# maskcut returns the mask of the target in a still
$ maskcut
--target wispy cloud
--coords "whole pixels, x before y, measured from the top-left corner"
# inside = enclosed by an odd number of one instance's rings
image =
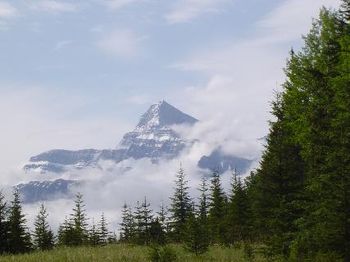
[[[75,12],[76,11],[80,8],[77,6],[79,5],[68,2],[51,0],[40,0],[42,1],[38,1],[34,2],[30,5],[32,9],[40,11],[55,13]]]
[[[7,2],[0,2],[0,19],[7,19],[12,18],[18,15],[18,11],[14,6]]]
[[[268,35],[269,42],[285,41],[289,41],[297,39],[303,34],[306,34],[312,22],[312,17],[317,17],[317,12],[322,6],[331,7],[339,6],[340,0],[289,0],[290,1],[285,1],[273,10],[257,23],[257,25],[262,35]]]
[[[97,46],[103,51],[108,54],[116,57],[125,58],[131,58],[136,56],[140,53],[141,49],[140,43],[145,39],[145,37],[136,35],[133,31],[126,29],[116,30],[104,36],[101,40],[97,42]]]
[[[171,11],[165,15],[165,19],[171,24],[178,23],[183,23],[188,22],[202,15],[212,13],[217,13],[221,12],[224,5],[233,1],[231,0],[179,0],[174,3]]]

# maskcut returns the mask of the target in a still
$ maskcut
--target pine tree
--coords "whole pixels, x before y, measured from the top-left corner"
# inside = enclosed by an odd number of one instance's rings
[[[163,245],[166,243],[166,239],[165,232],[160,221],[158,217],[154,219],[153,220],[150,224],[149,235],[150,243],[153,244],[159,245]]]
[[[4,196],[2,192],[0,190],[0,255],[6,252],[8,252],[8,232],[7,209],[7,205],[4,199]]]
[[[76,196],[75,203],[75,207],[73,208],[73,212],[71,215],[71,224],[73,227],[72,236],[72,245],[81,245],[87,243],[88,238],[87,221],[87,217],[85,207],[83,200],[83,195],[79,193]]]
[[[175,242],[179,242],[183,239],[186,229],[186,222],[192,212],[191,201],[189,194],[189,187],[187,186],[188,182],[185,177],[184,169],[180,168],[177,174],[175,184],[175,190],[174,195],[170,198],[171,202],[171,206],[169,210],[170,212],[172,223],[172,237]]]
[[[135,236],[135,228],[136,224],[134,216],[131,209],[130,209],[126,203],[123,205],[122,214],[122,221],[120,224],[121,228],[120,229],[120,240],[124,242],[131,242],[134,240]]]
[[[210,197],[210,205],[208,219],[210,234],[212,243],[225,243],[225,238],[226,230],[224,221],[226,216],[226,197],[221,185],[220,177],[218,173],[214,172],[211,180]]]
[[[10,206],[9,211],[9,236],[8,240],[9,246],[9,251],[12,253],[21,253],[28,252],[31,248],[31,242],[30,235],[26,226],[26,221],[25,216],[22,212],[22,208],[19,193],[16,189],[13,194],[13,199]]]
[[[162,228],[163,232],[165,232],[165,234],[169,233],[170,229],[169,226],[168,215],[167,208],[163,205],[165,204],[161,203],[160,208],[161,209],[157,212],[158,220]]]
[[[228,236],[226,240],[229,244],[233,244],[237,241],[242,241],[247,240],[248,236],[248,222],[250,217],[249,210],[249,204],[247,195],[245,189],[241,180],[237,175],[236,170],[233,174],[232,188],[231,193],[229,204],[228,213]]]
[[[47,219],[48,215],[46,209],[43,204],[40,207],[40,209],[35,221],[34,224],[35,227],[33,235],[33,243],[35,248],[41,250],[48,250],[53,248],[54,244],[54,238],[53,233],[48,224]]]
[[[152,210],[149,209],[150,205],[147,201],[146,196],[144,200],[141,204],[138,201],[135,210],[135,214],[134,214],[136,225],[136,242],[140,244],[149,244],[150,240],[150,227],[152,220]]]
[[[202,223],[203,218],[199,217],[195,217],[194,212],[187,221],[186,226],[186,235],[184,241],[186,249],[198,255],[202,254],[208,251],[209,245],[209,243],[207,225]]]
[[[104,213],[102,213],[101,218],[99,224],[99,232],[100,236],[101,244],[104,245],[108,243],[109,232],[107,226],[108,228],[108,224],[105,217]]]
[[[341,16],[344,22],[346,23],[350,23],[350,0],[342,0],[341,8],[340,10]]]
[[[199,204],[198,209],[200,210],[198,211],[199,219],[200,219],[202,223],[207,224],[208,212],[209,208],[208,197],[208,190],[207,179],[204,177],[202,177],[201,184],[199,189],[200,193]]]
[[[89,236],[89,244],[93,246],[97,246],[102,244],[101,236],[99,231],[95,224],[94,220],[88,234]]]
[[[74,234],[74,230],[73,226],[71,222],[68,218],[65,218],[64,222],[59,226],[58,233],[58,244],[61,245],[70,246],[74,244],[74,238],[73,240]]]

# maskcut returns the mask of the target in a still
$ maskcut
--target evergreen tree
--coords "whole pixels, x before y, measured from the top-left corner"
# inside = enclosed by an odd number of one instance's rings
[[[2,192],[0,190],[0,255],[6,252],[8,252],[8,230],[7,211],[7,205],[4,199],[4,196]]]
[[[198,214],[199,218],[201,221],[201,223],[207,224],[208,212],[209,208],[208,197],[208,188],[207,181],[205,177],[202,177],[200,188],[199,187],[200,194],[198,210]]]
[[[210,197],[210,204],[208,218],[209,227],[211,239],[212,243],[225,243],[226,227],[225,223],[226,209],[226,197],[221,185],[220,177],[218,173],[214,172],[211,180]]]
[[[107,226],[108,228],[108,224],[105,217],[104,213],[102,213],[101,218],[99,224],[99,232],[100,236],[101,244],[104,245],[108,243],[109,232]]]
[[[13,199],[10,206],[9,211],[9,219],[8,223],[9,227],[9,238],[8,236],[9,251],[12,253],[21,253],[28,252],[31,248],[31,242],[30,235],[27,228],[25,224],[26,222],[25,216],[22,212],[22,208],[19,193],[16,189],[13,194]]]
[[[246,240],[248,237],[248,222],[250,214],[249,213],[249,204],[247,195],[245,189],[241,180],[237,175],[235,170],[233,176],[232,187],[230,199],[229,203],[228,218],[228,235],[227,242],[234,245],[234,242]]]
[[[134,240],[135,236],[135,227],[136,225],[135,218],[131,210],[126,203],[123,205],[122,214],[122,221],[120,224],[121,228],[120,229],[120,240],[124,242],[130,242]]]
[[[89,231],[89,241],[90,245],[95,246],[101,245],[102,243],[101,236],[99,231],[95,224],[94,220],[92,224],[92,225]]]
[[[202,223],[202,218],[200,216],[196,217],[193,212],[188,220],[186,226],[186,236],[184,240],[186,249],[198,255],[202,254],[208,251],[209,245],[209,243],[207,225]]]
[[[342,0],[341,8],[340,10],[341,16],[344,22],[346,23],[350,23],[350,0]]]
[[[170,198],[171,202],[171,206],[169,210],[170,212],[172,227],[172,237],[175,242],[179,242],[183,239],[186,229],[186,222],[192,212],[191,201],[189,194],[189,187],[187,186],[188,182],[185,177],[184,169],[180,168],[177,174],[175,184],[175,190],[174,195]]]
[[[74,244],[74,238],[73,240],[74,234],[74,229],[72,224],[66,217],[64,221],[59,227],[58,232],[58,244],[61,245],[69,246]]]
[[[160,210],[157,213],[158,218],[157,218],[162,228],[163,232],[165,232],[165,234],[169,233],[170,231],[168,218],[168,214],[167,209],[164,205],[163,202],[160,206]]]
[[[279,94],[276,101],[273,104],[273,113],[276,118],[276,122],[271,122],[270,133],[267,139],[267,146],[262,158],[259,169],[257,171],[259,178],[257,186],[258,191],[255,206],[258,215],[256,223],[264,241],[269,247],[267,251],[269,255],[278,255],[289,256],[290,246],[296,232],[296,221],[302,214],[303,210],[300,205],[303,198],[304,181],[305,177],[304,172],[304,163],[300,154],[300,147],[294,144],[290,138],[291,132],[286,124],[287,120],[285,115],[283,102]]]
[[[149,234],[150,243],[158,245],[164,245],[166,242],[166,238],[164,230],[160,221],[158,217],[155,220],[154,218],[150,225]]]
[[[71,222],[70,222],[73,229],[71,239],[71,244],[74,245],[81,245],[87,243],[88,238],[87,221],[87,217],[85,207],[83,200],[83,196],[81,193],[77,193],[76,196],[75,203],[75,207],[73,208],[73,212],[71,215]]]
[[[144,201],[140,204],[138,201],[135,210],[135,214],[134,214],[136,225],[136,239],[137,243],[142,244],[149,244],[150,238],[150,227],[152,220],[152,210],[150,210],[150,203],[148,203],[146,197],[145,197]]]
[[[41,250],[48,250],[53,248],[54,244],[54,238],[53,233],[48,224],[47,219],[48,215],[46,209],[43,204],[40,207],[40,208],[39,212],[34,223],[34,227],[35,227],[33,235],[33,243],[35,248]]]

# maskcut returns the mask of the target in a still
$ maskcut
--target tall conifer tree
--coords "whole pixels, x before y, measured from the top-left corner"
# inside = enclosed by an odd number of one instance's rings
[[[22,211],[22,206],[20,200],[20,196],[18,190],[15,190],[13,194],[13,199],[10,206],[9,211],[9,219],[8,223],[9,227],[9,238],[8,236],[9,251],[12,253],[21,253],[28,252],[31,248],[31,243],[30,234],[26,226],[26,221],[25,216]]]
[[[171,202],[171,206],[169,210],[170,212],[172,223],[172,231],[173,239],[176,243],[183,239],[186,229],[186,222],[192,212],[191,199],[189,193],[188,181],[186,179],[184,169],[180,168],[177,174],[175,182],[175,189],[174,195],[170,198]]]

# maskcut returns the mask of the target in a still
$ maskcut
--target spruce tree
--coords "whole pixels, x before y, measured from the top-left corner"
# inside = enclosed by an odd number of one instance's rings
[[[202,223],[202,218],[198,216],[197,218],[194,213],[193,213],[187,221],[186,226],[186,234],[184,240],[185,246],[187,250],[194,253],[198,255],[202,254],[208,251],[209,245],[209,243],[207,225]]]
[[[122,220],[120,224],[120,240],[123,242],[132,242],[135,238],[135,230],[136,223],[135,218],[132,211],[130,207],[125,203],[123,206],[122,213]]]
[[[73,212],[71,215],[71,224],[73,228],[72,235],[72,245],[81,245],[87,243],[88,238],[87,221],[88,219],[86,213],[85,206],[83,200],[83,196],[81,193],[77,193],[76,196],[75,203],[75,207],[73,208]]]
[[[108,228],[108,224],[105,217],[104,213],[102,213],[101,218],[99,224],[99,232],[100,236],[101,244],[104,245],[108,243],[109,232],[107,226]]]
[[[140,204],[138,201],[135,210],[135,214],[134,214],[136,225],[136,238],[137,243],[142,244],[149,244],[150,240],[150,228],[152,220],[153,215],[152,214],[152,210],[150,210],[150,203],[148,203],[146,197],[145,197],[144,201]]]
[[[240,177],[238,178],[235,170],[233,177],[231,193],[228,210],[228,226],[227,224],[228,230],[228,237],[227,239],[228,243],[233,244],[237,241],[242,241],[247,240],[248,236],[248,230],[249,210],[249,204],[247,194]]]
[[[31,243],[30,234],[26,226],[26,221],[25,216],[22,211],[22,208],[20,200],[20,196],[18,190],[15,190],[13,194],[13,199],[10,206],[9,211],[9,219],[8,224],[9,228],[9,235],[8,239],[9,251],[12,253],[22,253],[27,252],[31,250]]]
[[[168,213],[167,208],[163,205],[165,204],[161,203],[159,211],[157,212],[158,220],[162,228],[163,232],[165,232],[165,234],[169,233],[170,229],[169,228]]]
[[[150,224],[149,235],[149,242],[152,244],[160,245],[164,245],[166,242],[166,237],[165,232],[160,221],[158,217],[154,218]]]
[[[188,182],[186,179],[184,169],[180,168],[177,174],[175,182],[174,195],[170,198],[171,202],[171,205],[169,210],[171,219],[172,227],[172,237],[175,242],[179,242],[183,239],[186,229],[186,222],[189,217],[192,213],[191,200],[189,193],[189,187],[187,186]]]
[[[0,255],[4,253],[9,251],[8,248],[8,228],[7,213],[8,215],[7,209],[7,205],[4,199],[4,196],[2,192],[0,190]]]
[[[93,246],[97,246],[102,244],[101,236],[99,231],[93,220],[92,225],[88,233],[89,239],[89,244]]]
[[[211,180],[210,195],[209,200],[210,198],[210,204],[208,218],[209,227],[211,240],[212,243],[224,243],[225,241],[226,230],[225,225],[225,219],[227,211],[226,206],[226,197],[221,185],[220,176],[217,172],[214,172]]]
[[[200,195],[198,209],[198,216],[202,223],[207,224],[208,212],[209,208],[208,193],[208,189],[207,180],[203,175],[201,182],[199,190],[200,191]]]
[[[35,248],[41,250],[48,250],[53,248],[54,244],[54,238],[53,233],[49,226],[47,219],[48,215],[46,209],[43,204],[41,204],[39,212],[34,223],[33,242]]]
[[[73,240],[74,234],[74,230],[73,226],[71,222],[68,218],[65,218],[64,222],[61,224],[60,225],[58,231],[58,243],[59,245],[70,246],[74,244],[74,238]]]

